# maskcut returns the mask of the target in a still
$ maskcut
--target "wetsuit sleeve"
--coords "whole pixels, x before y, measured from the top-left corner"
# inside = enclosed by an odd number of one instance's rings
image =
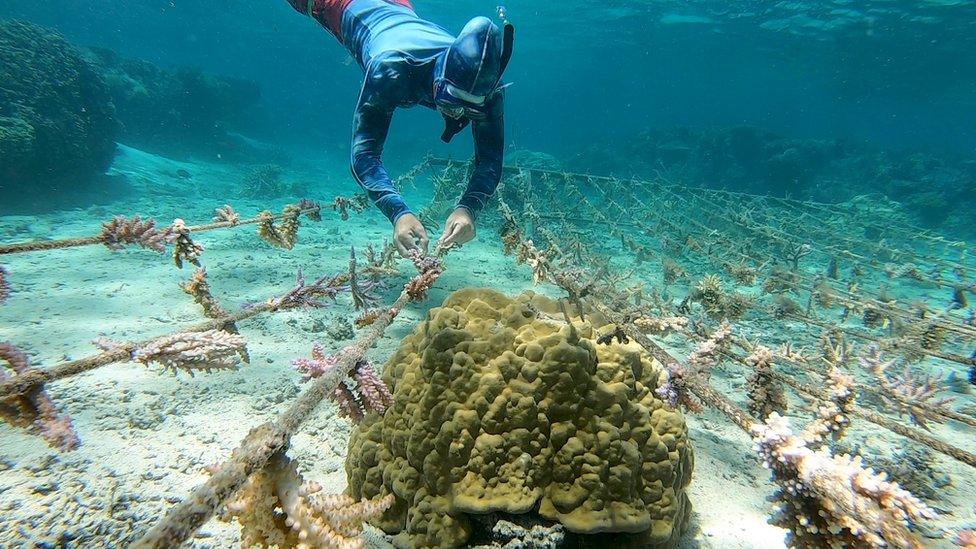
[[[465,191],[456,205],[464,208],[476,216],[495,192],[501,177],[502,171],[504,147],[504,118],[503,107],[504,93],[498,93],[489,102],[486,120],[475,121],[472,125],[475,154],[473,173]]]
[[[362,89],[355,113],[351,157],[351,169],[354,177],[380,211],[393,223],[404,214],[411,213],[405,202],[395,188],[381,160],[383,148],[395,108],[395,103],[383,100],[383,94],[368,75]]]

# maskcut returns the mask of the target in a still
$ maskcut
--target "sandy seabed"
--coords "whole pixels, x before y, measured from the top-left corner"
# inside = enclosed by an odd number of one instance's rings
[[[308,355],[312,341],[321,341],[332,351],[348,342],[332,340],[323,330],[336,318],[355,315],[346,295],[330,308],[265,314],[239,324],[252,360],[235,371],[221,371],[192,377],[134,363],[115,364],[50,384],[47,389],[61,410],[71,416],[83,443],[78,450],[60,454],[36,437],[0,424],[0,547],[126,547],[194,487],[209,478],[203,467],[224,460],[250,429],[277,416],[303,388],[300,375],[289,365],[294,358]],[[199,309],[179,287],[192,269],[177,270],[167,256],[136,248],[113,253],[101,245],[2,257],[14,294],[0,310],[0,341],[9,340],[29,352],[33,365],[43,367],[96,353],[91,341],[98,336],[130,342],[171,332],[204,320]],[[229,202],[246,218],[265,208],[277,211],[294,198],[265,202],[232,198],[245,169],[224,164],[178,162],[123,147],[111,173],[133,186],[131,198],[92,207],[37,216],[0,216],[0,242],[93,235],[114,214],[153,216],[163,225],[180,216],[190,224],[209,222],[215,208]],[[206,248],[202,258],[214,294],[226,309],[235,310],[248,301],[261,301],[289,290],[300,267],[309,279],[346,269],[350,244],[360,249],[389,237],[389,224],[372,208],[344,222],[327,209],[320,223],[304,222],[294,251],[274,249],[258,239],[253,225],[205,233],[194,238]],[[765,523],[771,506],[765,499],[774,489],[756,459],[747,436],[715,412],[687,418],[697,460],[689,493],[694,509],[692,530],[683,547],[783,547],[783,531]],[[412,305],[403,311],[368,357],[382,364],[406,334],[452,291],[467,286],[490,287],[514,296],[527,289],[556,296],[556,288],[531,285],[531,272],[504,256],[494,231],[484,230],[477,240],[450,258],[447,270],[424,303]],[[345,488],[344,462],[350,423],[337,416],[334,404],[324,402],[293,439],[290,453],[307,479],[320,481],[330,492]],[[324,203],[355,190],[344,165],[290,169],[287,178],[337,182],[330,189],[308,194]],[[203,526],[189,544],[194,548],[239,546],[239,526],[214,519]],[[382,303],[391,303],[410,272],[410,265],[400,262],[401,274],[382,295]],[[957,494],[953,506],[970,514],[964,494]],[[742,379],[717,379],[722,384],[741,389]],[[382,537],[372,533],[369,545],[383,545]],[[969,471],[956,482],[974,479]]]

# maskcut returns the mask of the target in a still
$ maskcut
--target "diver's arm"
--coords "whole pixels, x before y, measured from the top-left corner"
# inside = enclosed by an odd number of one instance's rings
[[[487,119],[473,122],[472,127],[475,151],[474,170],[465,191],[459,200],[457,206],[466,209],[475,217],[494,193],[501,179],[504,149],[504,123],[503,106],[504,92],[499,92],[487,104]]]
[[[411,211],[395,188],[392,181],[382,163],[381,158],[384,143],[385,143],[395,107],[381,100],[378,94],[371,90],[370,81],[367,76],[355,113],[351,160],[351,169],[354,177],[380,211],[394,224],[402,216]]]

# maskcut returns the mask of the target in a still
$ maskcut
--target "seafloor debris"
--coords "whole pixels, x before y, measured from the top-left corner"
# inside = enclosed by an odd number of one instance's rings
[[[361,536],[364,522],[378,517],[394,503],[393,495],[389,494],[370,500],[355,500],[347,495],[329,495],[321,493],[322,489],[316,482],[305,483],[293,461],[278,452],[264,469],[254,474],[226,505],[226,511],[220,516],[224,520],[236,519],[242,529],[242,547],[277,547],[281,549],[308,547],[351,549],[363,547],[365,543]]]
[[[16,395],[0,400],[0,419],[14,426],[25,428],[29,431],[39,435],[47,441],[49,445],[62,451],[74,450],[79,446],[80,440],[73,427],[71,419],[66,415],[59,412],[43,387],[37,387],[26,394]],[[9,375],[0,367],[0,382],[28,373],[31,369],[27,355],[10,342],[0,342],[0,360],[4,361],[11,372]]]

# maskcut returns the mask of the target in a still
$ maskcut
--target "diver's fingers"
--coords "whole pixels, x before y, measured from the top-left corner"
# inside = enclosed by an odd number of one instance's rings
[[[447,245],[457,237],[461,231],[461,225],[455,222],[450,225],[444,232],[442,236],[439,240],[440,245]]]
[[[419,244],[424,254],[428,254],[429,245],[429,241],[425,231],[422,231],[417,234],[419,240]]]
[[[413,236],[409,234],[404,235],[398,235],[395,240],[395,244],[401,256],[408,259],[410,250],[417,248],[413,240]]]

